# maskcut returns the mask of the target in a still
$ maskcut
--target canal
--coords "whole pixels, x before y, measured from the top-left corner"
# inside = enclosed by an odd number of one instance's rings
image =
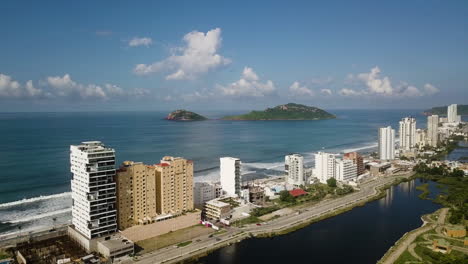
[[[332,218],[324,220],[289,234],[270,238],[253,238],[217,250],[195,262],[196,263],[212,264],[219,263],[225,264],[244,263],[266,264],[279,263],[283,264],[304,263],[354,263],[365,264],[376,263],[384,254],[404,233],[421,226],[421,215],[436,211],[440,206],[428,200],[423,200],[417,197],[421,192],[414,188],[424,182],[418,179],[410,182],[402,183],[387,190],[387,196]],[[438,192],[435,182],[429,182],[431,196]]]

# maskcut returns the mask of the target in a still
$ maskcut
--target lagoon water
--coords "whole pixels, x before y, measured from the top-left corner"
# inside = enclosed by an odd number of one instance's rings
[[[261,263],[279,264],[288,263],[318,263],[337,264],[346,263],[375,264],[395,242],[405,233],[422,225],[421,215],[434,212],[440,206],[430,201],[417,198],[421,192],[414,188],[423,183],[417,179],[413,181],[402,183],[387,190],[387,195],[383,198],[334,217],[316,223],[286,235],[270,238],[249,239],[220,249],[193,263],[207,264]],[[434,182],[429,182],[430,194],[435,194],[438,190]]]
[[[312,165],[313,153],[322,150],[338,153],[346,151],[374,151],[377,145],[377,127],[392,125],[396,130],[399,119],[411,115],[417,118],[418,127],[426,127],[426,119],[419,110],[337,110],[331,112],[337,115],[338,119],[315,121],[234,121],[212,120],[200,122],[173,122],[162,119],[168,112],[109,112],[87,113],[0,113],[0,219],[0,235],[17,231],[20,226],[23,232],[53,225],[52,218],[56,218],[56,224],[65,223],[70,220],[70,192],[69,145],[91,140],[101,140],[107,145],[115,148],[118,162],[126,160],[142,161],[149,164],[157,163],[164,155],[180,156],[194,160],[196,180],[216,180],[219,176],[219,156],[238,156],[243,162],[243,173],[249,175],[279,175],[283,172],[284,155],[293,152],[304,154],[307,164]],[[230,114],[237,114],[230,112],[207,112],[198,112],[212,118],[218,118]]]

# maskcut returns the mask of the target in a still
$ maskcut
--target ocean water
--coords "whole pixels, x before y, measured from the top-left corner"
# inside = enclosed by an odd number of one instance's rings
[[[322,150],[337,153],[352,151],[372,151],[377,148],[377,127],[391,125],[397,130],[398,121],[405,116],[417,117],[417,127],[426,128],[426,119],[419,110],[336,110],[331,112],[337,115],[338,119],[315,121],[235,121],[211,120],[200,122],[177,122],[162,120],[168,112],[113,112],[79,113],[0,113],[0,235],[15,232],[23,232],[67,222],[70,218],[70,192],[69,145],[91,140],[98,140],[115,149],[118,163],[127,160],[141,161],[150,164],[157,163],[164,155],[181,156],[194,161],[196,181],[215,180],[219,177],[219,156],[237,156],[243,161],[243,173],[250,175],[280,175],[283,169],[284,155],[294,152],[303,154],[309,165],[313,165],[313,153]],[[234,113],[228,112],[199,112],[213,118],[217,118]]]

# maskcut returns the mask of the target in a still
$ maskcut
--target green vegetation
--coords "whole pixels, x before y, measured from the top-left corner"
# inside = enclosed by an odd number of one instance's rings
[[[446,166],[432,167],[428,167],[425,163],[420,163],[412,169],[418,173],[414,177],[422,178],[434,181],[440,184],[444,184],[447,188],[445,193],[439,194],[434,201],[450,208],[450,213],[449,222],[452,224],[463,224],[468,214],[468,178],[464,176],[464,172],[457,169],[450,171]]]
[[[188,245],[192,243],[192,241],[187,241],[177,244],[177,247],[183,247]]]
[[[418,197],[422,199],[426,199],[429,194],[429,184],[427,183],[420,185],[416,187],[416,189],[422,191],[422,192]]]
[[[424,263],[428,263],[449,264],[460,264],[467,263],[468,259],[468,255],[466,255],[457,251],[453,250],[450,254],[444,254],[439,252],[435,252],[425,246],[417,245],[415,248],[415,253],[423,259]]]
[[[337,186],[337,182],[335,178],[331,178],[327,180],[327,185],[330,187],[335,188]]]
[[[237,202],[232,198],[228,197],[230,198],[220,199],[221,203],[222,202],[230,204],[231,208],[235,208],[239,206],[240,204],[241,203]]]
[[[251,215],[255,217],[259,217],[273,212],[279,209],[281,209],[277,206],[272,206],[270,207],[261,207],[255,208],[251,211]]]
[[[280,201],[284,203],[294,203],[295,201],[295,197],[292,196],[289,192],[290,191],[284,190],[280,192]]]
[[[262,222],[262,220],[255,216],[252,215],[248,217],[237,221],[235,223],[236,226],[242,226],[244,225],[257,223]]]
[[[395,264],[404,264],[412,262],[414,263],[418,263],[418,260],[411,255],[408,250],[405,250],[400,256],[394,263]]]
[[[8,252],[3,249],[0,249],[0,260],[10,258],[13,256]]]
[[[299,104],[289,103],[284,105],[280,105],[272,108],[268,108],[263,111],[251,111],[250,113],[241,115],[233,116],[227,116],[222,119],[229,120],[314,120],[331,119],[336,118],[336,116],[316,107],[312,107]]]
[[[170,113],[168,115],[166,118],[167,120],[182,121],[200,121],[207,120],[207,118],[196,113],[181,109],[182,110],[177,110]]]
[[[443,106],[439,107],[434,107],[428,110],[425,110],[424,113],[428,115],[430,114],[439,115],[447,115],[447,106]],[[468,115],[468,105],[457,105],[457,114],[460,115]]]

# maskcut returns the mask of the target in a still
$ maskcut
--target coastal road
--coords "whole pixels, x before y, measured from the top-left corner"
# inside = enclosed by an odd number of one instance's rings
[[[277,232],[290,228],[302,223],[306,223],[312,220],[344,208],[351,207],[365,201],[374,196],[378,193],[378,188],[393,182],[398,177],[383,177],[360,185],[360,190],[339,198],[326,200],[320,202],[309,207],[300,209],[297,213],[280,217],[258,226],[256,224],[250,225],[240,228],[231,227],[227,228],[227,232],[211,237],[205,236],[194,238],[192,243],[184,247],[178,248],[173,246],[164,248],[158,250],[139,257],[136,262],[141,264],[160,263],[174,263],[189,257],[203,253],[225,245],[233,243],[254,235]]]

